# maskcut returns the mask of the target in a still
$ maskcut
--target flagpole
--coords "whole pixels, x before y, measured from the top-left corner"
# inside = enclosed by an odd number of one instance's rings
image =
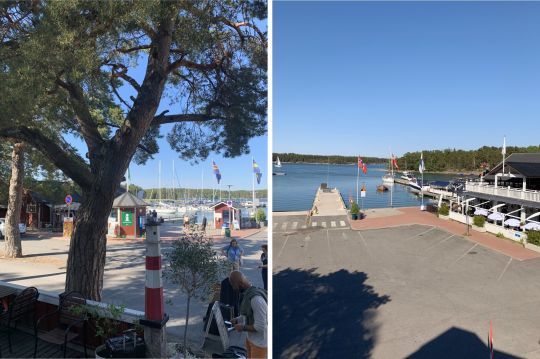
[[[252,194],[253,210],[254,215],[255,213],[255,178],[256,174],[254,170],[254,158],[252,157]]]
[[[505,141],[506,139],[504,135],[503,146],[502,153],[503,157],[502,166],[502,172],[504,176],[505,164],[505,159],[506,149],[506,145]]]
[[[356,202],[358,205],[359,199],[359,173],[360,169],[359,162],[359,157],[358,155],[357,162],[357,173],[356,190]]]

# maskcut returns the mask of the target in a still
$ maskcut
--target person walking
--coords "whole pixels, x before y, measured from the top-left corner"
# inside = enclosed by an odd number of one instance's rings
[[[222,249],[222,253],[227,259],[233,271],[239,269],[242,264],[242,260],[243,250],[238,244],[237,239],[231,239],[230,244]]]
[[[232,322],[236,331],[241,332],[247,332],[246,344],[247,354],[247,358],[267,358],[267,294],[265,290],[253,286],[241,271],[232,271],[229,276],[229,280],[232,287],[242,293],[242,297],[240,305],[240,317],[234,318]]]
[[[268,267],[267,263],[268,263],[267,253],[268,249],[266,243],[261,246],[263,252],[260,257],[262,263],[263,264],[258,267],[261,268],[261,272],[263,281],[264,288],[266,291],[268,290],[267,285],[268,277],[268,273],[267,271]]]
[[[205,232],[207,224],[207,219],[205,215],[202,220],[202,231]]]

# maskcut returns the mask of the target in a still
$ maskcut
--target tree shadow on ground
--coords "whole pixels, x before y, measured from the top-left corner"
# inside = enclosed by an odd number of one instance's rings
[[[366,284],[367,276],[364,272],[350,272],[342,270],[323,276],[314,273],[314,269],[308,270],[298,270],[287,269],[273,275],[273,354],[275,358],[369,358],[375,343],[378,326],[375,321],[378,307],[390,301],[389,296],[377,294],[372,287]]]
[[[465,359],[488,358],[490,354],[487,344],[479,338],[476,334],[469,331],[454,327],[452,327],[429,342],[423,345],[419,350],[407,357],[410,359],[420,359],[437,358],[441,359],[460,358]],[[519,359],[520,357],[516,356],[496,350],[494,350],[494,358],[501,359]],[[487,339],[487,331],[486,333],[486,341]]]

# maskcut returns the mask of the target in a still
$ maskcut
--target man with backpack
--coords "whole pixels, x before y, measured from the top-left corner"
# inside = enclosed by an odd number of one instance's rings
[[[229,280],[233,289],[240,290],[242,297],[239,311],[241,315],[233,320],[235,330],[239,332],[247,332],[246,346],[248,358],[267,358],[267,294],[265,290],[260,288],[254,287],[241,271],[232,271],[229,276]]]

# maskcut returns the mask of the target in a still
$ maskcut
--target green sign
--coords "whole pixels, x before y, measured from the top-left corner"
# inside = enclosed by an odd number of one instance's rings
[[[129,211],[131,212],[122,212],[121,215],[121,225],[124,226],[132,226],[133,224],[133,212]]]

